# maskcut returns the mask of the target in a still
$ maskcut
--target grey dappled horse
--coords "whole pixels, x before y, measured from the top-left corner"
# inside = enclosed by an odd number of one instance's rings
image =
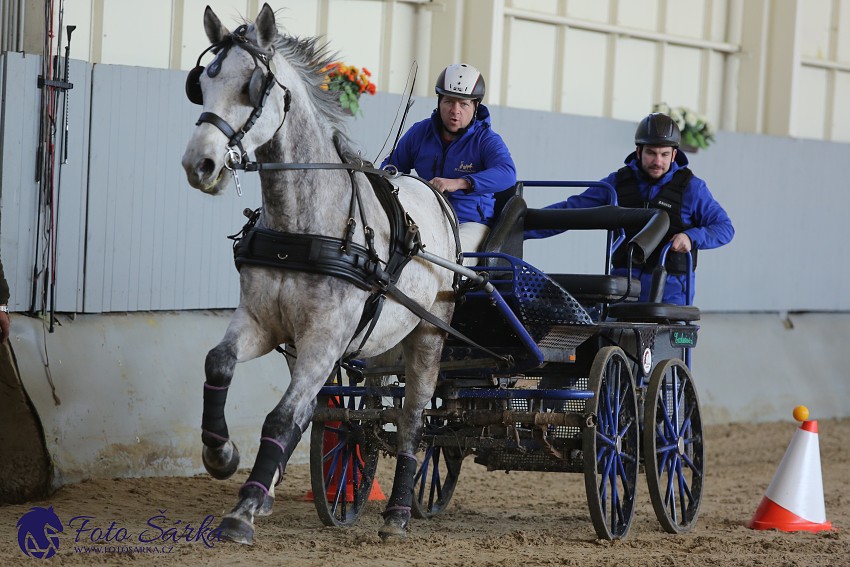
[[[284,396],[265,418],[257,459],[247,482],[240,489],[236,506],[223,518],[220,528],[224,537],[244,543],[252,543],[255,516],[271,513],[274,486],[312,417],[317,394],[340,359],[359,348],[363,333],[356,330],[370,292],[334,276],[247,264],[240,267],[241,299],[221,342],[206,356],[202,442],[204,467],[216,478],[228,478],[237,469],[240,454],[228,436],[224,413],[226,394],[236,364],[265,355],[282,343],[294,345],[298,355],[291,368],[291,382]],[[299,39],[278,33],[272,8],[265,4],[254,23],[229,32],[208,6],[204,15],[204,27],[216,58],[204,69],[199,67],[188,76],[187,94],[204,109],[181,161],[191,186],[215,196],[229,184],[228,168],[254,151],[259,163],[338,164],[356,157],[340,128],[344,114],[333,94],[321,89],[324,66],[331,60],[326,48],[314,39]],[[365,175],[342,169],[270,169],[260,171],[263,209],[255,226],[290,234],[343,238],[349,225],[355,187],[360,196],[352,242],[367,247],[362,226],[367,223],[374,232],[374,249],[384,261],[390,249],[390,223]],[[397,467],[393,490],[384,513],[383,537],[403,537],[409,521],[416,450],[422,426],[422,411],[433,395],[445,335],[389,298],[377,323],[358,356],[375,356],[400,343],[406,363],[406,399],[398,427]],[[455,260],[458,254],[453,224],[436,194],[416,178],[401,177],[394,180],[402,206],[418,226],[422,242],[432,254]],[[453,273],[417,258],[408,263],[397,282],[398,288],[442,320],[450,320],[454,306]]]

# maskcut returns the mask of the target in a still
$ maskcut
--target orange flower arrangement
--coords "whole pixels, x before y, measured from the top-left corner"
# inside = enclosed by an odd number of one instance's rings
[[[374,96],[377,86],[371,82],[371,72],[366,68],[359,69],[355,66],[347,65],[341,62],[335,62],[328,65],[321,70],[326,73],[326,79],[321,89],[339,93],[339,100],[342,108],[348,110],[352,115],[363,114],[360,110],[359,99],[364,92]]]

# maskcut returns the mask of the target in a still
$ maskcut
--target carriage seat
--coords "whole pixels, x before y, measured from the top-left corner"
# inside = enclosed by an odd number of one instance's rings
[[[607,315],[621,321],[636,322],[680,322],[691,323],[700,319],[700,309],[691,305],[683,305],[666,303],[662,302],[667,279],[667,272],[663,265],[654,267],[652,275],[652,281],[648,296],[650,301],[634,303],[618,303],[609,306]]]
[[[522,195],[521,184],[518,183],[516,187],[502,192],[511,194],[502,204],[497,201],[497,216],[491,231],[480,248],[480,252],[497,253],[503,253],[522,260],[523,248],[525,216],[527,212],[527,206]],[[492,267],[505,264],[496,258],[485,258],[483,262],[484,266]]]
[[[690,323],[700,320],[700,309],[694,306],[664,303],[642,302],[631,302],[627,303],[618,303],[610,305],[608,309],[608,316],[620,321],[631,322],[683,322]]]
[[[630,288],[627,276],[611,275],[583,274],[548,274],[551,278],[565,289],[581,303],[607,303],[622,300],[628,290],[627,300],[638,300],[641,290],[641,281],[633,277]]]

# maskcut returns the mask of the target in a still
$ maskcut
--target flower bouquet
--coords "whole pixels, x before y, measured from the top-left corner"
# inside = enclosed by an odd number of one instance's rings
[[[665,101],[654,105],[653,112],[659,112],[669,115],[677,124],[681,133],[681,144],[685,150],[706,149],[714,140],[715,130],[705,117],[686,107],[681,106],[677,107],[670,107]]]
[[[377,86],[371,82],[371,72],[366,68],[359,69],[355,66],[347,65],[341,62],[333,62],[322,69],[326,74],[326,79],[322,89],[338,93],[341,107],[354,115],[363,114],[360,110],[359,99],[364,92],[374,96]]]

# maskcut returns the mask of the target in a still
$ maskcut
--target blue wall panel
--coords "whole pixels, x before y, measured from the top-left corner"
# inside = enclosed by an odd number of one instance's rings
[[[189,187],[179,162],[201,109],[184,99],[185,72],[74,62],[71,71],[69,160],[63,167],[60,196],[56,290],[58,312],[103,312],[227,308],[238,304],[238,280],[226,235],[236,232],[244,222],[241,210],[260,206],[258,177],[242,174],[243,198],[237,197],[232,187],[222,197],[207,196]],[[850,275],[844,242],[844,213],[850,205],[844,168],[850,153],[850,144],[719,132],[714,146],[689,157],[696,174],[704,179],[731,216],[738,234],[729,246],[701,254],[696,304],[708,311],[850,311],[850,298],[841,285]],[[2,168],[0,175],[0,249],[13,292],[11,304],[16,311],[28,310],[35,250],[38,188],[34,178],[40,92],[35,85],[40,69],[39,56],[3,55]],[[600,179],[617,168],[632,150],[633,122],[505,108],[492,108],[493,125],[510,147],[521,179]],[[588,273],[602,269],[602,235],[568,234],[527,244],[526,259],[548,271]],[[380,150],[389,135],[392,142],[391,124],[402,97],[380,94],[362,99],[363,117],[350,120],[350,134],[366,159],[379,161],[390,149]],[[539,207],[566,198],[573,190],[527,189],[528,204]],[[435,98],[419,98],[405,124],[427,117],[436,104]]]

